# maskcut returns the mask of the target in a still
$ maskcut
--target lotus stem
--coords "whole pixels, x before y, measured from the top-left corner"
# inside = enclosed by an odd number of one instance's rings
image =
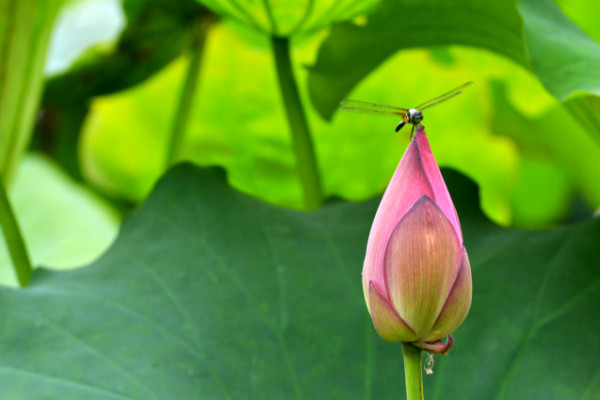
[[[296,158],[296,166],[303,190],[305,206],[311,210],[320,207],[323,196],[319,173],[310,131],[300,97],[296,81],[293,72],[290,51],[289,38],[272,36],[272,44],[280,88],[292,137],[293,146]]]
[[[7,245],[8,251],[12,260],[15,273],[20,286],[25,287],[29,283],[33,270],[22,235],[5,190],[2,179],[0,179],[0,225]]]
[[[197,23],[196,31],[190,46],[190,58],[184,83],[179,99],[178,105],[173,122],[166,160],[167,167],[171,166],[175,161],[181,147],[188,124],[194,98],[196,94],[200,69],[202,62],[207,34],[214,19],[210,16],[202,16]]]
[[[423,400],[422,362],[422,350],[409,343],[402,343],[402,347],[404,360],[405,377],[407,400]]]

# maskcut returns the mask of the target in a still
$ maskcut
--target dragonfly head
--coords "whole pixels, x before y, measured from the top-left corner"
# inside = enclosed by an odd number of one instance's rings
[[[413,108],[407,111],[408,122],[414,125],[418,125],[423,119],[423,116],[422,112],[417,109]]]

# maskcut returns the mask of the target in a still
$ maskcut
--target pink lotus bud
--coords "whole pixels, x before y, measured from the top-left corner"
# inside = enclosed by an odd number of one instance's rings
[[[452,344],[452,339],[449,335],[463,322],[470,308],[472,292],[472,286],[470,265],[463,243],[461,230],[457,214],[439,169],[432,154],[424,129],[420,126],[397,168],[382,199],[374,220],[369,237],[363,271],[363,287],[367,305],[375,327],[382,338],[388,341],[409,342],[434,352],[446,352]],[[447,343],[440,342],[448,335]]]

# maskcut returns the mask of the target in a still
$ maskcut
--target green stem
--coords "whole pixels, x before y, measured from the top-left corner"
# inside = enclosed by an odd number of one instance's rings
[[[25,286],[29,283],[33,270],[26,248],[25,244],[12,209],[3,184],[2,179],[0,179],[0,224],[5,239],[18,281],[21,287]]]
[[[422,350],[409,343],[402,343],[402,347],[404,360],[405,375],[405,379],[407,396],[407,400],[423,400],[422,364]]]
[[[304,194],[304,201],[307,208],[314,209],[320,207],[323,196],[319,173],[310,132],[293,72],[290,54],[289,39],[285,38],[272,36],[272,44],[278,77],[280,87],[292,136],[293,146],[296,158],[297,168]]]
[[[202,58],[208,31],[212,22],[212,16],[202,17],[198,24],[197,30],[190,47],[191,53],[191,58],[188,67],[185,79],[174,118],[166,160],[167,166],[171,166],[175,161],[182,143],[188,124],[194,97],[196,92]]]
[[[44,67],[46,55],[56,18],[65,0],[49,0],[41,2],[34,0],[2,0],[0,4],[0,80],[0,172],[3,176],[3,183],[10,182],[17,166],[31,138],[38,110],[44,82]]]

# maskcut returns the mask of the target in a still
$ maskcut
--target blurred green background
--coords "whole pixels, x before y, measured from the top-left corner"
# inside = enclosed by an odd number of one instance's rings
[[[176,160],[225,167],[230,185],[245,193],[283,207],[304,208],[302,191],[268,35],[290,37],[293,66],[312,137],[325,196],[358,201],[381,195],[409,140],[408,130],[395,134],[396,119],[334,112],[343,97],[409,108],[467,81],[476,82],[463,95],[425,112],[424,124],[439,166],[460,170],[480,185],[482,210],[494,221],[509,227],[534,228],[553,226],[589,217],[600,203],[600,102],[598,3],[580,0],[500,2],[488,10],[487,2],[470,2],[468,7],[441,2],[303,1],[276,4],[270,15],[256,2],[205,1],[209,8],[194,0],[83,0],[48,2],[47,16],[40,17],[34,34],[48,30],[47,45],[30,51],[45,56],[38,95],[24,106],[35,121],[22,149],[28,153],[4,169],[11,198],[35,264],[63,268],[86,264],[103,252],[114,239],[120,220],[145,199],[157,180],[172,164],[168,154],[186,86],[196,88],[186,95],[191,107],[184,124],[183,137],[175,149]],[[0,247],[1,282],[14,282],[7,253]],[[36,73],[31,67],[22,74],[25,81]],[[506,18],[495,23],[494,12]],[[554,31],[559,37],[546,42]]]

